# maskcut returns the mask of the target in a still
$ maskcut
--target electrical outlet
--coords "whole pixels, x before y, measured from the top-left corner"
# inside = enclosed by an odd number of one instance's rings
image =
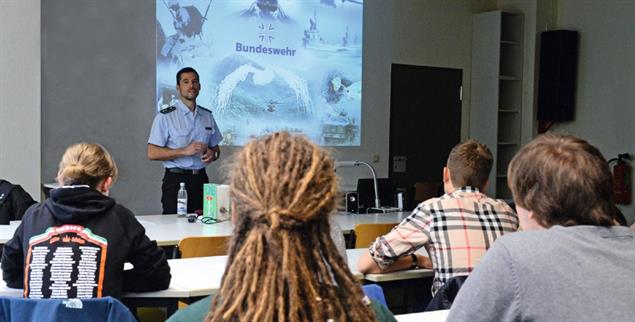
[[[376,154],[374,156],[373,154],[372,162],[375,163],[379,163],[380,161],[380,156]]]

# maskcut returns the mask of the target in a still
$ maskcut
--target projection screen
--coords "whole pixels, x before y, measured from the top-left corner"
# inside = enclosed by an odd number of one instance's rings
[[[361,133],[362,45],[363,1],[339,0],[158,0],[156,8],[157,110],[172,106],[179,98],[176,89],[176,71],[189,65],[197,70],[200,76],[201,90],[196,103],[212,111],[224,137],[223,145],[242,145],[250,139],[271,132],[283,130],[298,133],[303,133],[319,144],[331,146],[359,146]]]

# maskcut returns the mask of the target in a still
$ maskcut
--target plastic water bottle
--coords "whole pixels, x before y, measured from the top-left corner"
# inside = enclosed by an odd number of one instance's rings
[[[185,188],[185,184],[186,183],[182,182],[180,184],[180,188],[177,194],[177,215],[180,216],[186,216],[187,212],[187,198],[188,200],[187,192]]]

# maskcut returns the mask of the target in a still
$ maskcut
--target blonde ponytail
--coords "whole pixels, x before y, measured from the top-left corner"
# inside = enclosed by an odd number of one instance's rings
[[[84,184],[94,188],[102,181],[108,177],[112,177],[114,182],[118,175],[118,170],[114,160],[103,146],[93,143],[77,143],[67,148],[59,164],[58,179],[60,183],[65,185]]]

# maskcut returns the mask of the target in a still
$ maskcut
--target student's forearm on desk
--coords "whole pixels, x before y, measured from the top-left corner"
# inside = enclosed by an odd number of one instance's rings
[[[386,273],[403,270],[410,269],[412,266],[412,260],[411,256],[405,256],[401,257],[384,269],[380,268],[370,255],[370,253],[366,252],[362,256],[358,262],[358,268],[361,273],[368,274]],[[429,258],[421,255],[417,255],[417,266],[421,268],[432,268],[432,264]]]

